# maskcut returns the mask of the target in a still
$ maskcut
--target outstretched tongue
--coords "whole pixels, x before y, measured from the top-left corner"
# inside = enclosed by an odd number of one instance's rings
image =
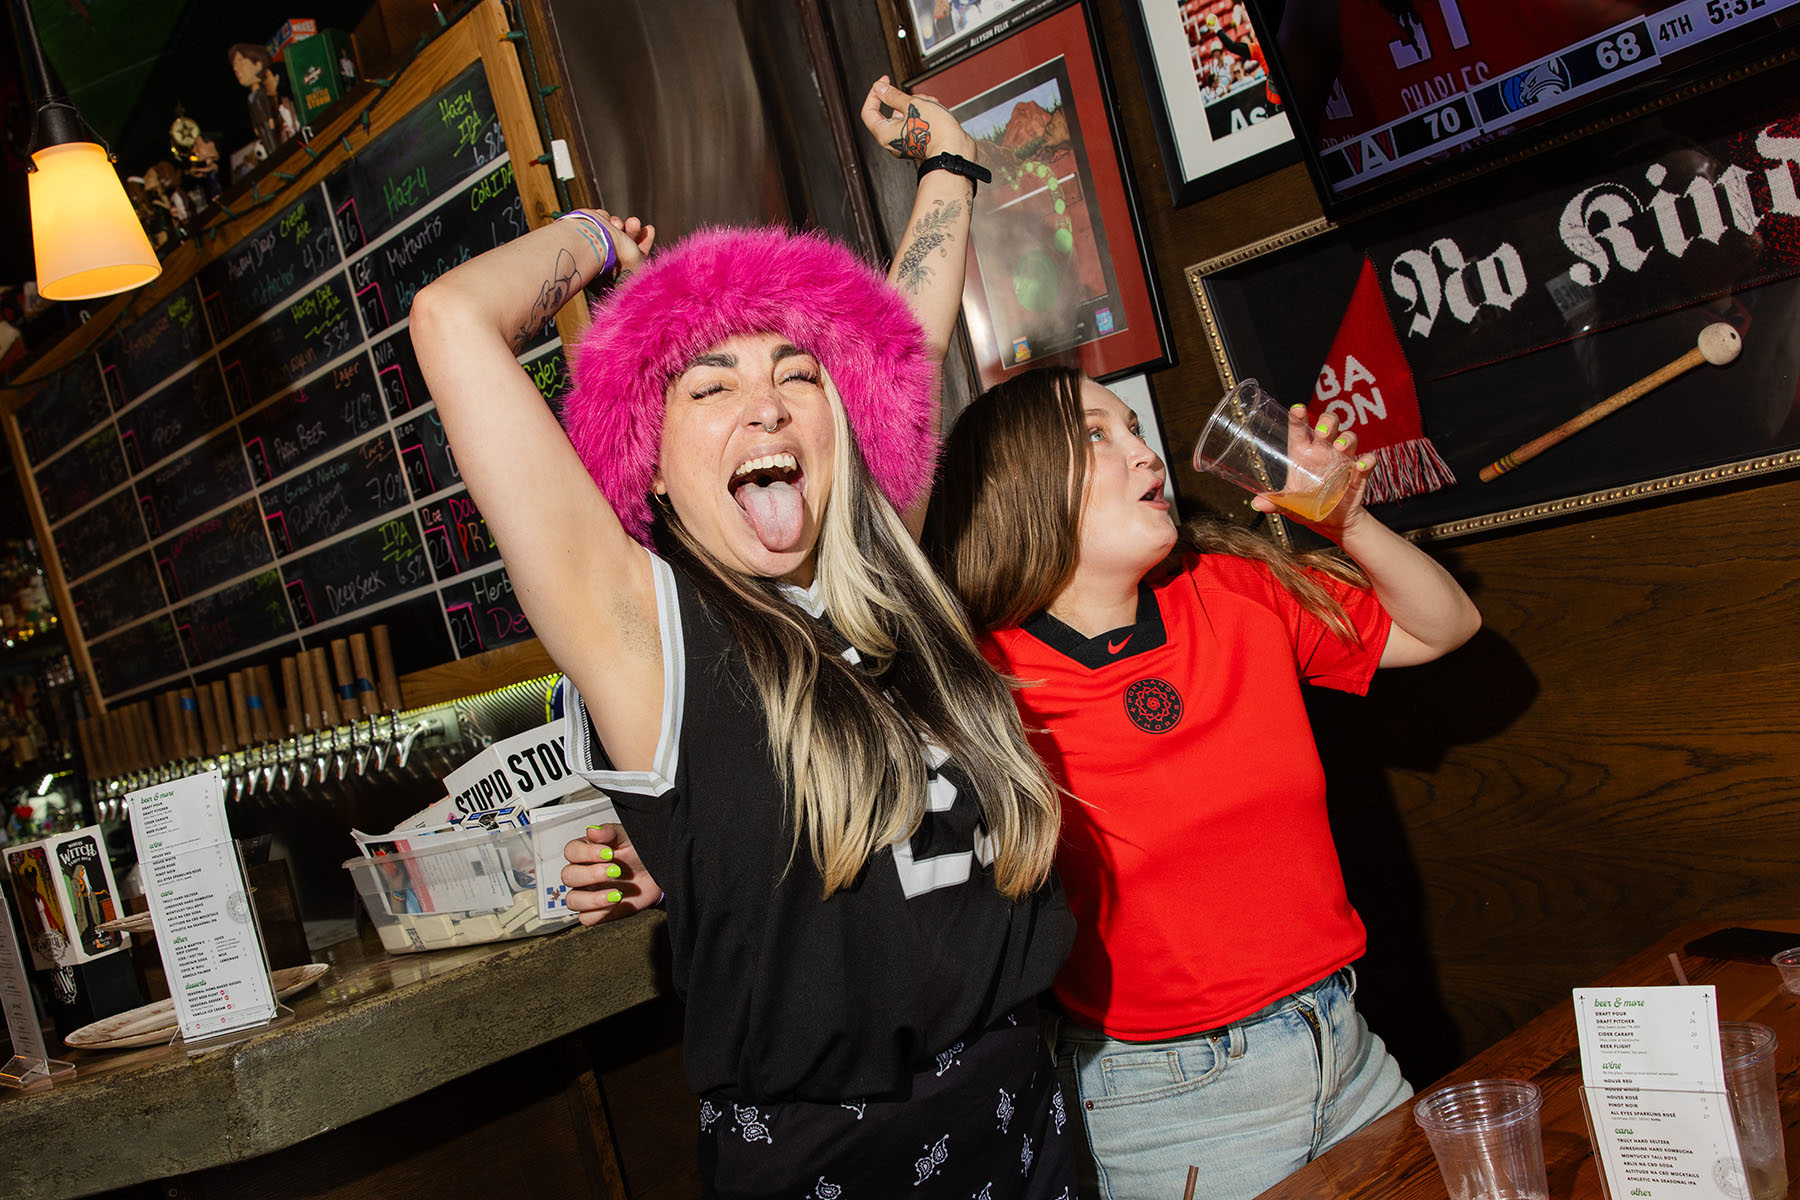
[[[795,548],[800,541],[804,519],[803,498],[799,490],[787,482],[778,480],[765,485],[749,483],[737,490],[736,497],[763,546],[773,552],[786,552]]]

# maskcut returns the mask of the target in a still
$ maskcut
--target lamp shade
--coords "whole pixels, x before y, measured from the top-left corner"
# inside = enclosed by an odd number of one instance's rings
[[[158,277],[162,269],[149,240],[103,147],[85,141],[56,144],[39,149],[31,156],[36,169],[27,175],[39,294],[48,299],[67,302],[109,295],[143,285]]]

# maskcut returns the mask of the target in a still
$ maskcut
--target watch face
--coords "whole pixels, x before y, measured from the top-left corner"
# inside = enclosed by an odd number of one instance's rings
[[[200,129],[196,121],[186,117],[178,117],[170,127],[170,138],[176,145],[184,148],[191,147],[199,135]]]

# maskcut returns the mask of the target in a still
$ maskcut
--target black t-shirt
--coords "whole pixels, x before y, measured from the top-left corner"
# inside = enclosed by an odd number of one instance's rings
[[[685,1054],[689,1084],[697,1094],[751,1103],[802,1100],[833,1102],[904,1094],[909,1077],[964,1038],[1047,988],[1071,946],[1074,924],[1055,878],[1017,904],[995,890],[986,826],[966,778],[940,754],[920,747],[932,767],[927,817],[912,838],[876,853],[855,885],[822,901],[823,883],[806,844],[791,852],[791,806],[767,749],[766,721],[742,652],[683,575],[653,557],[664,663],[664,713],[652,772],[612,771],[578,696],[569,691],[567,744],[578,772],[610,795],[648,870],[666,891],[675,985],[686,1001]]]

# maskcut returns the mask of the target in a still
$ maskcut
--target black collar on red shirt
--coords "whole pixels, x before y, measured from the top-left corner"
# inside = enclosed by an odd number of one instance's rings
[[[1024,632],[1083,666],[1096,669],[1162,647],[1167,641],[1166,631],[1154,593],[1147,583],[1140,583],[1135,623],[1092,638],[1087,637],[1042,609],[1020,626]]]

